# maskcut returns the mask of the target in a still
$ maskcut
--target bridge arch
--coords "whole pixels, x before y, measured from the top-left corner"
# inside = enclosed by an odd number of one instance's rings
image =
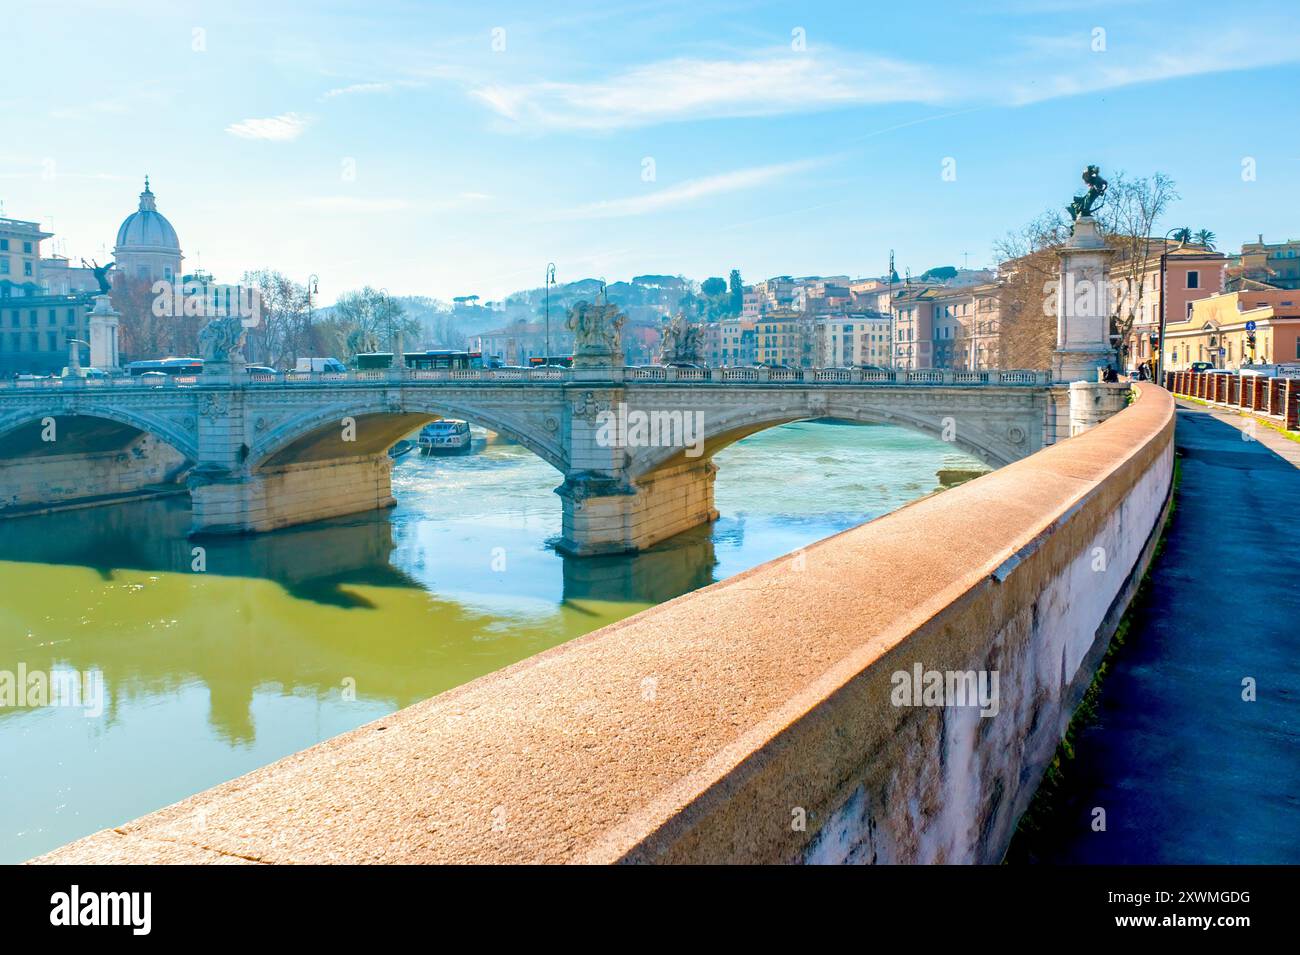
[[[721,412],[704,411],[703,453],[693,458],[681,446],[628,449],[627,477],[633,481],[644,480],[663,470],[691,460],[710,459],[720,451],[753,434],[794,422],[830,418],[866,424],[884,424],[900,426],[945,442],[993,467],[1000,467],[1031,453],[1038,446],[1027,440],[1030,436],[1013,425],[1006,436],[996,435],[967,421],[957,420],[951,434],[945,434],[944,416],[931,417],[905,408],[871,407],[848,400],[830,400],[814,409],[743,407]],[[1016,442],[1016,437],[1026,445],[1022,450]]]
[[[268,428],[249,450],[249,465],[254,470],[291,463],[308,458],[340,458],[384,452],[403,437],[431,421],[447,417],[460,418],[487,428],[521,444],[563,474],[567,468],[567,457],[561,445],[558,409],[538,423],[529,421],[500,408],[434,392],[396,400],[347,398],[291,416]],[[341,454],[331,453],[339,450],[334,436],[341,434],[344,418],[352,418],[356,424],[356,441]],[[549,429],[547,418],[555,425]]]
[[[129,407],[99,405],[68,405],[51,403],[50,405],[30,407],[0,415],[0,449],[13,434],[26,426],[41,422],[47,418],[61,419],[76,418],[114,422],[138,434],[149,435],[168,445],[189,462],[198,460],[197,434],[177,423],[157,415],[139,412]]]

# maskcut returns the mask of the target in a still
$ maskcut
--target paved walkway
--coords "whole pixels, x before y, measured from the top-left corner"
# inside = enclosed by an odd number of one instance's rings
[[[1098,721],[1081,733],[1051,825],[1027,847],[1039,861],[1065,863],[1300,863],[1300,521],[1300,445],[1259,424],[1254,441],[1245,439],[1246,418],[1180,401],[1176,431],[1183,477],[1164,552],[1153,565],[1152,584],[1136,613],[1130,635],[1104,683]],[[1092,832],[1093,807],[1106,809],[1106,832]],[[1257,702],[1243,702],[1242,680],[1255,679]]]

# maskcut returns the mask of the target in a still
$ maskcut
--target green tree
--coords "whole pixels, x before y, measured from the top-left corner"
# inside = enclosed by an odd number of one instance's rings
[[[731,315],[739,315],[743,312],[744,288],[740,271],[734,268],[730,273],[729,280],[730,309]]]
[[[1203,228],[1196,232],[1193,238],[1194,243],[1203,247],[1208,251],[1214,251],[1217,238],[1215,233],[1207,229]]]
[[[710,277],[701,284],[701,291],[706,297],[713,298],[721,295],[727,292],[727,281],[719,277]]]

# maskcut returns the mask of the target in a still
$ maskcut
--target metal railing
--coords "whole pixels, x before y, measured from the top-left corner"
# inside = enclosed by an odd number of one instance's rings
[[[978,371],[833,368],[784,368],[750,367],[682,368],[655,366],[631,366],[618,369],[615,378],[634,385],[658,383],[857,386],[866,385],[889,386],[1021,386],[1044,387],[1052,383],[1049,372],[1023,369]],[[246,386],[255,390],[297,386],[341,385],[354,386],[454,383],[551,384],[594,379],[579,375],[575,369],[550,367],[525,369],[368,370],[364,371],[251,373],[243,378]],[[0,392],[45,389],[100,391],[126,388],[147,389],[172,389],[207,385],[203,375],[183,377],[159,376],[136,377],[0,379]],[[229,379],[213,378],[212,385],[230,386]]]

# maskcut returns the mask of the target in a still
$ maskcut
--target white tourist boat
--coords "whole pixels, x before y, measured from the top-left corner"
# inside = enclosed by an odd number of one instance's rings
[[[465,453],[471,450],[471,432],[467,421],[456,419],[441,419],[425,426],[419,433],[418,444],[423,454],[448,454]]]

